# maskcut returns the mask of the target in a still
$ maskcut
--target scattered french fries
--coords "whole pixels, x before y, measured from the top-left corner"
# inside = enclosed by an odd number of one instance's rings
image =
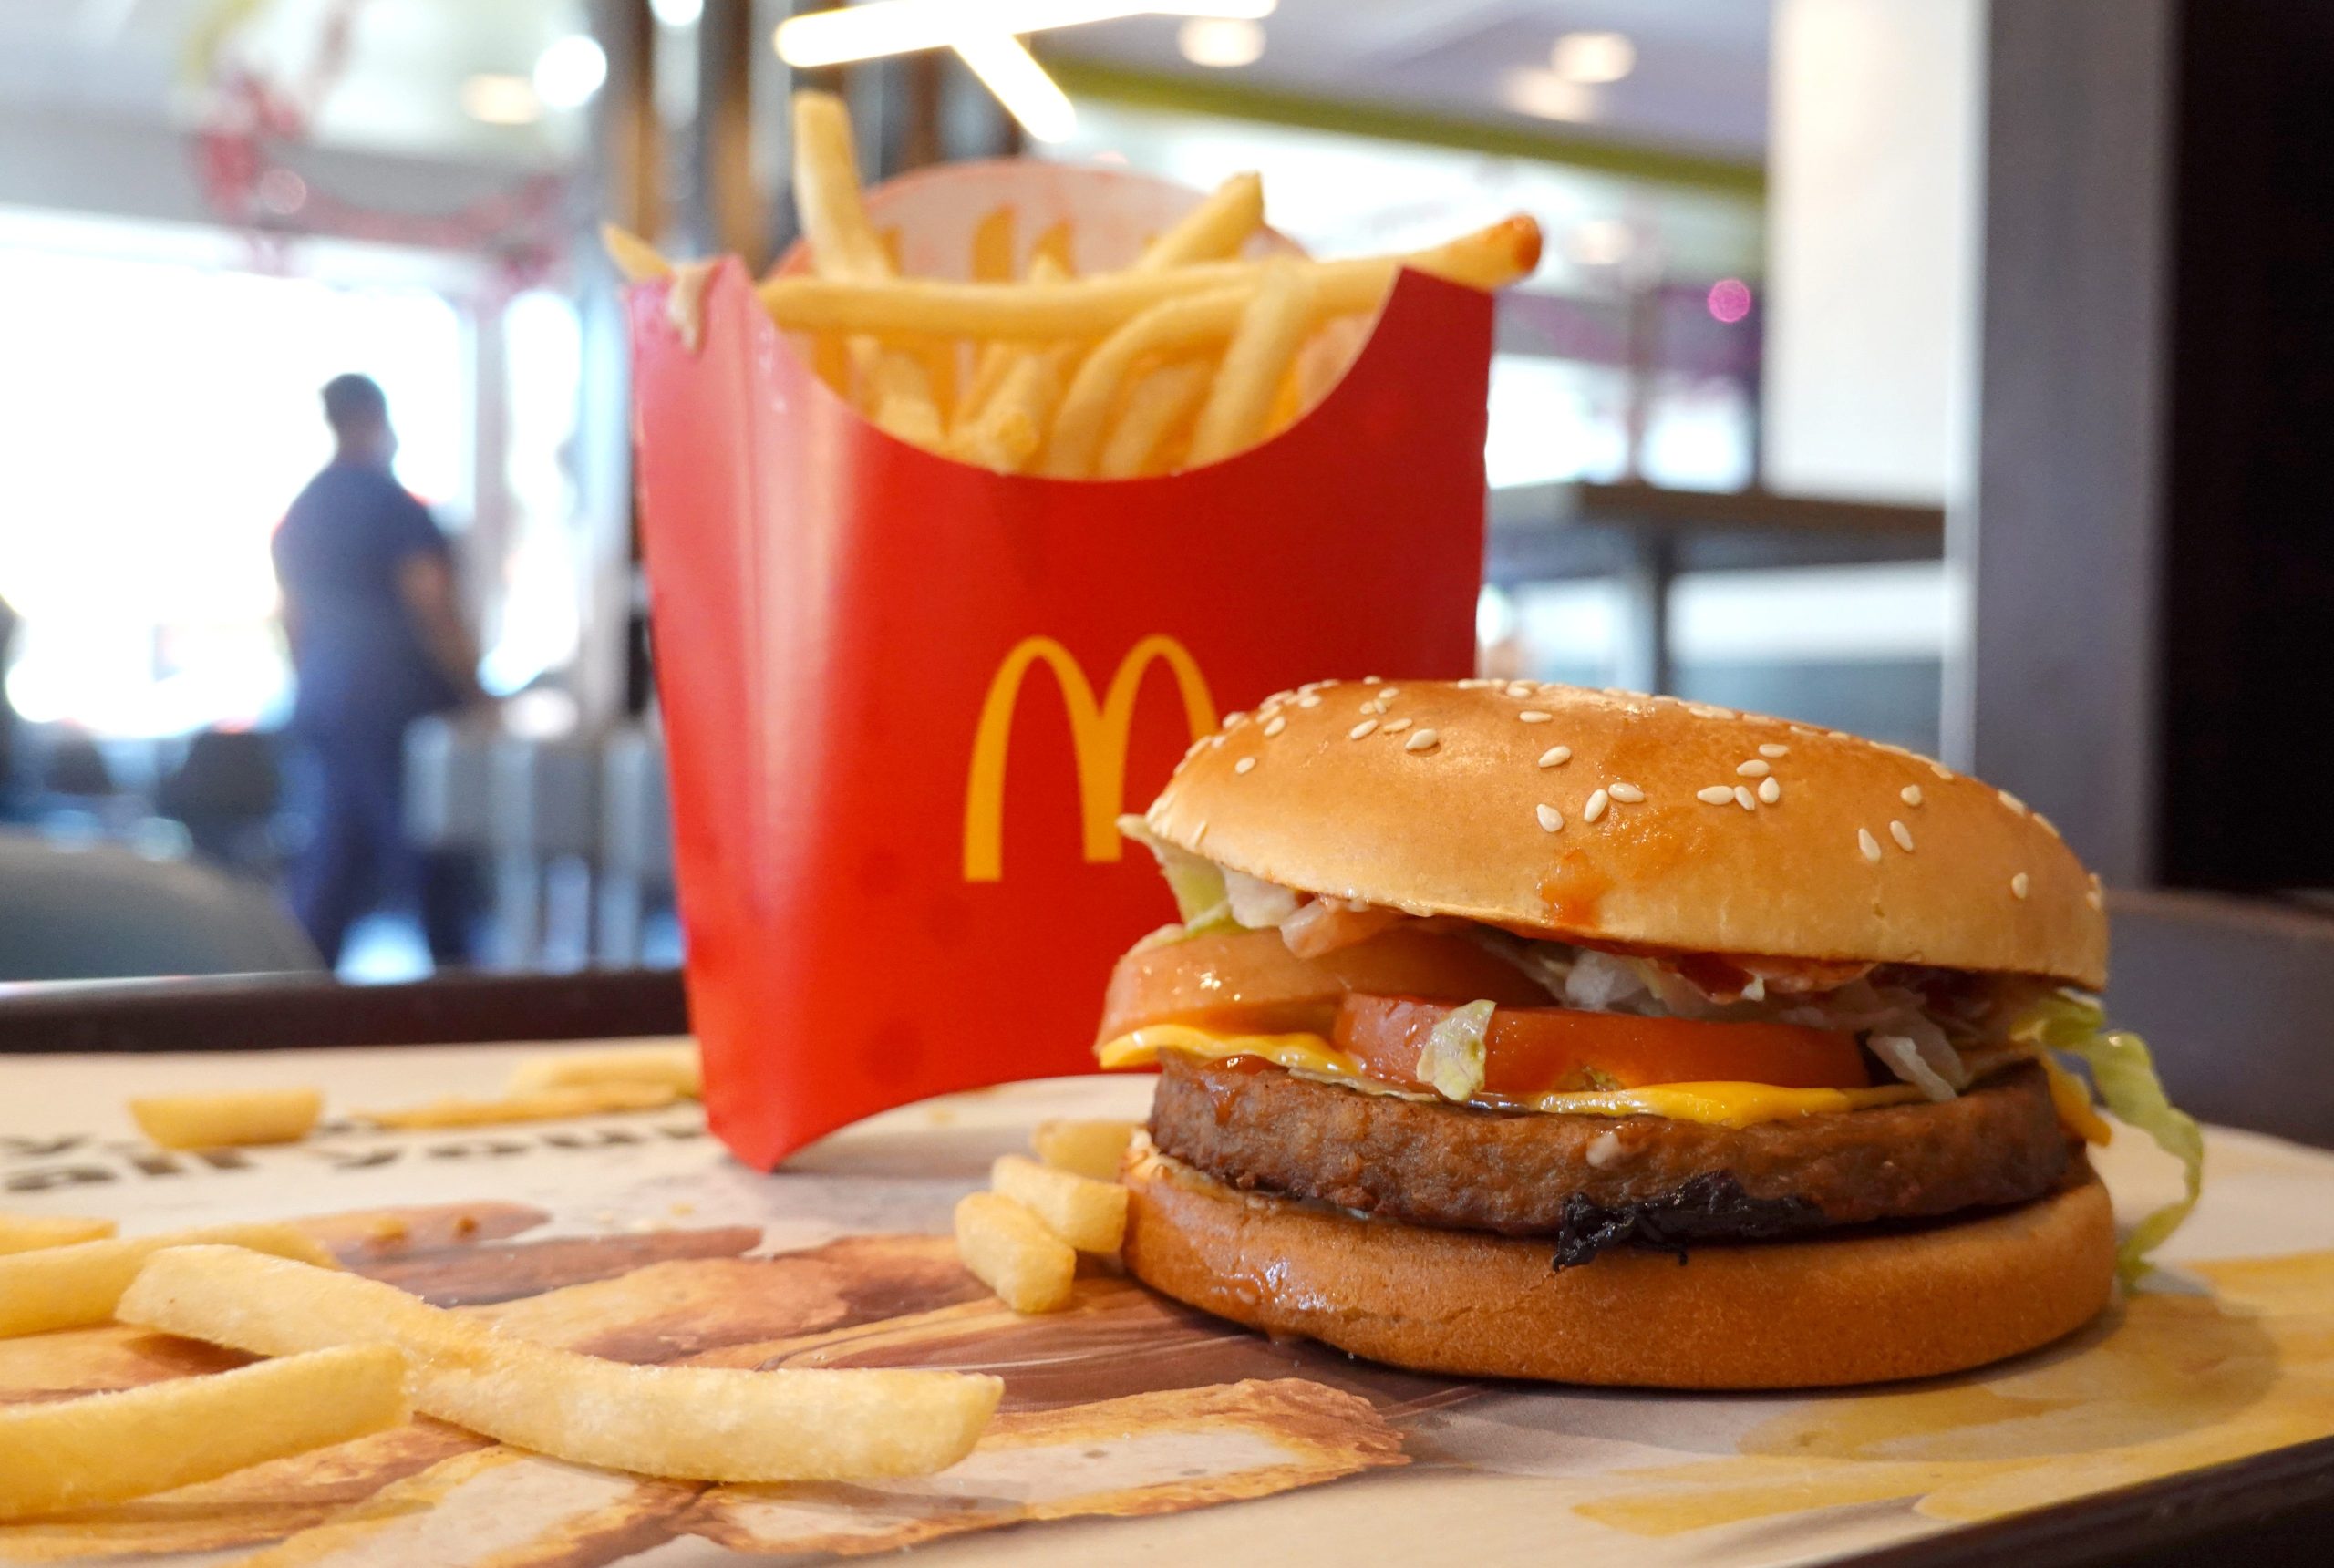
[[[405,1356],[386,1345],[361,1345],[321,1350],[214,1375],[177,1378],[144,1387],[46,1403],[0,1408],[0,1521],[146,1496],[391,1429],[408,1420]]]
[[[408,1108],[356,1112],[358,1118],[380,1128],[394,1130],[433,1130],[473,1128],[660,1109],[674,1104],[684,1096],[673,1083],[617,1080],[540,1089],[499,1099],[473,1099],[451,1097]]]
[[[1052,1233],[1030,1209],[997,1192],[979,1191],[963,1198],[955,1210],[955,1234],[958,1254],[965,1266],[1016,1312],[1029,1314],[1057,1311],[1069,1303],[1076,1272],[1076,1250]]]
[[[677,1095],[697,1099],[702,1092],[702,1071],[698,1048],[691,1043],[603,1050],[550,1053],[523,1059],[513,1070],[506,1092],[516,1099],[554,1089],[590,1088],[612,1083],[656,1085],[671,1088]]]
[[[132,1119],[151,1142],[164,1149],[185,1150],[281,1144],[299,1141],[312,1130],[323,1111],[324,1094],[311,1088],[132,1098],[128,1104]]]
[[[234,1247],[303,1262],[321,1273],[338,1267],[329,1253],[305,1233],[283,1223],[225,1224],[128,1239],[96,1240],[0,1257],[0,1338],[103,1323],[114,1315],[117,1304],[150,1256],[165,1249],[199,1243]]]
[[[1033,1134],[1033,1149],[1044,1165],[1082,1175],[1099,1181],[1117,1181],[1128,1146],[1138,1128],[1136,1123],[1111,1120],[1049,1119],[1038,1123]]]
[[[1269,438],[1321,400],[1350,364],[1398,271],[1405,266],[1477,288],[1493,289],[1530,274],[1541,254],[1538,225],[1522,214],[1425,251],[1329,261],[1242,257],[1265,222],[1263,184],[1253,172],[1228,179],[1119,271],[1075,277],[1067,224],[1038,236],[1017,279],[1015,213],[1002,207],[982,218],[971,234],[966,282],[900,275],[895,238],[873,228],[856,170],[846,108],[831,94],[796,94],[794,188],[810,263],[807,275],[771,275],[757,287],[773,320],[795,337],[821,378],[892,436],[997,470],[1075,479],[1141,477],[1214,461]],[[673,265],[634,235],[611,229],[603,237],[620,271],[637,283],[673,275]]]
[[[118,1229],[111,1220],[70,1216],[46,1216],[0,1212],[0,1256],[110,1238]]]
[[[222,1245],[175,1248],[152,1255],[118,1307],[121,1321],[264,1356],[288,1356],[340,1345],[392,1344],[410,1359],[408,1387],[417,1409],[501,1441],[577,1463],[672,1478],[741,1483],[861,1480],[932,1473],[971,1450],[1002,1395],[996,1377],[891,1369],[741,1369],[631,1366],[532,1344],[427,1304],[385,1284]]]
[[[1017,1155],[998,1157],[992,1168],[993,1191],[1025,1206],[1055,1236],[1079,1252],[1100,1254],[1117,1254],[1124,1238],[1128,1211],[1128,1190],[1115,1181],[1104,1181],[1048,1166]]]

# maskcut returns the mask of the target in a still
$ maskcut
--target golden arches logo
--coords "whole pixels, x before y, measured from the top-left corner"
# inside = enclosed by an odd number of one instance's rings
[[[1040,635],[1025,638],[1007,654],[990,683],[978,720],[966,790],[962,870],[966,882],[994,882],[1001,879],[1004,790],[1013,717],[1030,667],[1041,661],[1052,673],[1067,710],[1078,776],[1084,859],[1090,862],[1117,861],[1122,847],[1114,821],[1124,807],[1124,774],[1130,730],[1141,681],[1153,661],[1164,661],[1176,679],[1191,735],[1195,738],[1216,728],[1216,714],[1206,681],[1188,649],[1172,636],[1154,634],[1139,641],[1120,661],[1100,702],[1080,665],[1058,640]]]

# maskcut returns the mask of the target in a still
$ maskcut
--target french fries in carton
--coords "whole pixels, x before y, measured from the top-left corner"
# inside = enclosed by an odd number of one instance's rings
[[[1312,263],[1258,223],[1253,176],[1205,197],[1119,171],[1008,161],[952,166],[899,178],[862,196],[834,145],[835,111],[812,99],[798,109],[798,191],[808,240],[758,284],[734,261],[674,269],[618,240],[630,274],[639,501],[671,776],[690,999],[712,1126],[741,1158],[764,1169],[838,1126],[914,1099],[1007,1080],[1090,1070],[1095,1013],[1112,961],[1172,912],[1113,819],[1143,807],[1194,738],[1274,693],[1325,676],[1452,677],[1471,672],[1483,515],[1482,448],[1494,286],[1531,269],[1537,234],[1523,219],[1414,255]]]

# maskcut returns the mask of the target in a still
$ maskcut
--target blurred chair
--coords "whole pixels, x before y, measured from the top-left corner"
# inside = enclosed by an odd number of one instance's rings
[[[204,730],[191,737],[183,758],[162,780],[157,790],[157,810],[185,824],[195,850],[211,859],[235,869],[264,876],[274,874],[279,858],[274,823],[283,791],[274,737],[262,732]]]
[[[651,906],[670,902],[673,887],[673,860],[665,753],[660,736],[645,727],[629,727],[609,736],[603,756],[601,841],[595,952],[601,964],[631,966],[644,962],[646,917]]]
[[[141,976],[322,970],[320,957],[289,917],[263,890],[199,864],[151,861],[109,844],[65,849],[27,833],[0,834],[0,981],[103,979]]]

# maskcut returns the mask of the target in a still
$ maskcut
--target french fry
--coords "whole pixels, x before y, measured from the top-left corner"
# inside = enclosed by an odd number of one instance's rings
[[[761,301],[780,325],[791,330],[838,330],[892,337],[960,336],[1034,339],[1101,337],[1141,311],[1166,301],[1234,286],[1255,288],[1263,263],[1223,261],[1153,272],[1105,273],[1046,286],[951,282],[919,278],[865,281],[780,276],[757,285]],[[1403,265],[1468,286],[1492,289],[1527,274],[1537,263],[1541,241],[1535,222],[1519,215],[1441,245],[1397,255],[1299,263],[1311,271],[1321,315],[1340,315],[1370,307]]]
[[[673,265],[645,240],[635,233],[613,223],[603,222],[600,232],[603,246],[612,262],[627,282],[637,284],[657,281],[672,276]]]
[[[997,1192],[971,1192],[955,1206],[954,1228],[958,1255],[965,1266],[1017,1313],[1031,1314],[1053,1311],[1067,1305],[1071,1296],[1076,1267],[1075,1249],[1054,1235],[1028,1208]]]
[[[117,1303],[150,1257],[165,1249],[191,1244],[218,1244],[300,1260],[322,1272],[338,1268],[328,1251],[305,1233],[285,1224],[221,1225],[135,1238],[91,1241],[0,1257],[0,1338],[104,1323],[114,1315]]]
[[[385,1345],[365,1345],[322,1350],[213,1375],[187,1377],[54,1402],[0,1408],[0,1521],[150,1495],[388,1429],[408,1420],[404,1355]]]
[[[1059,345],[1008,347],[1006,366],[995,390],[955,445],[959,456],[1000,472],[1018,472],[1030,465],[1061,400],[1073,346]],[[1040,285],[1061,282],[1068,276],[1064,265],[1050,253],[1040,253],[1032,259],[1031,282]]]
[[[1101,1181],[1010,1154],[999,1157],[992,1167],[992,1187],[997,1193],[1018,1202],[1038,1217],[1050,1233],[1078,1251],[1100,1254],[1117,1253],[1123,1240],[1128,1213],[1128,1191],[1114,1181]]]
[[[30,1215],[0,1212],[0,1256],[108,1238],[116,1234],[116,1223],[109,1220],[86,1217]]]
[[[1004,282],[1012,279],[1015,270],[1017,216],[1012,206],[998,206],[986,213],[976,222],[970,244],[968,275],[976,282]]]
[[[1224,342],[1237,327],[1250,292],[1236,287],[1162,303],[1134,317],[1106,338],[1083,358],[1058,406],[1043,466],[1044,472],[1059,478],[1084,478],[1092,471],[1116,393],[1140,362],[1153,356],[1171,356]]]
[[[1048,1119],[1037,1124],[1031,1143],[1039,1160],[1046,1165],[1103,1181],[1115,1181],[1119,1176],[1125,1152],[1138,1128],[1136,1123],[1115,1120]]]
[[[877,283],[897,278],[895,258],[868,221],[856,168],[848,114],[841,99],[831,93],[799,91],[793,100],[796,198],[814,270],[822,277]],[[885,345],[870,336],[852,337],[848,350],[860,383],[862,405],[878,426],[898,438],[926,446],[936,445],[944,426],[932,368],[909,347]]]
[[[551,1089],[592,1088],[611,1083],[662,1085],[692,1099],[702,1094],[701,1054],[693,1043],[604,1050],[548,1053],[525,1058],[513,1068],[507,1092],[515,1098]]]
[[[1310,278],[1296,263],[1283,260],[1267,265],[1259,285],[1248,300],[1197,422],[1187,460],[1193,466],[1216,461],[1264,440],[1275,394],[1314,320],[1314,293]]]
[[[128,1102],[131,1118],[150,1141],[164,1149],[186,1150],[290,1143],[305,1138],[320,1117],[324,1103],[322,1092],[312,1088],[134,1098]]]
[[[1263,222],[1264,202],[1261,178],[1255,172],[1244,172],[1227,179],[1215,191],[1149,244],[1135,264],[1135,271],[1156,271],[1234,256]]]
[[[1028,277],[1039,281],[1060,281],[1077,275],[1073,259],[1074,234],[1072,225],[1066,220],[1047,227],[1033,240]]]
[[[1201,360],[1158,366],[1141,376],[1130,388],[1094,467],[1096,478],[1122,480],[1154,470],[1169,433],[1193,418],[1205,400],[1215,372],[1213,366]]]
[[[741,1483],[860,1480],[931,1473],[970,1451],[1002,1395],[999,1378],[943,1372],[878,1369],[760,1371],[625,1365],[533,1344],[426,1304],[387,1284],[223,1247],[187,1247],[155,1254],[120,1304],[123,1321],[262,1355],[284,1356],[346,1344],[393,1344],[410,1359],[408,1388],[417,1409],[501,1441],[573,1462],[671,1478]]]
[[[613,1081],[544,1089],[499,1099],[481,1100],[450,1097],[412,1107],[353,1113],[377,1127],[396,1130],[428,1130],[501,1125],[660,1109],[683,1098],[672,1083]]]

